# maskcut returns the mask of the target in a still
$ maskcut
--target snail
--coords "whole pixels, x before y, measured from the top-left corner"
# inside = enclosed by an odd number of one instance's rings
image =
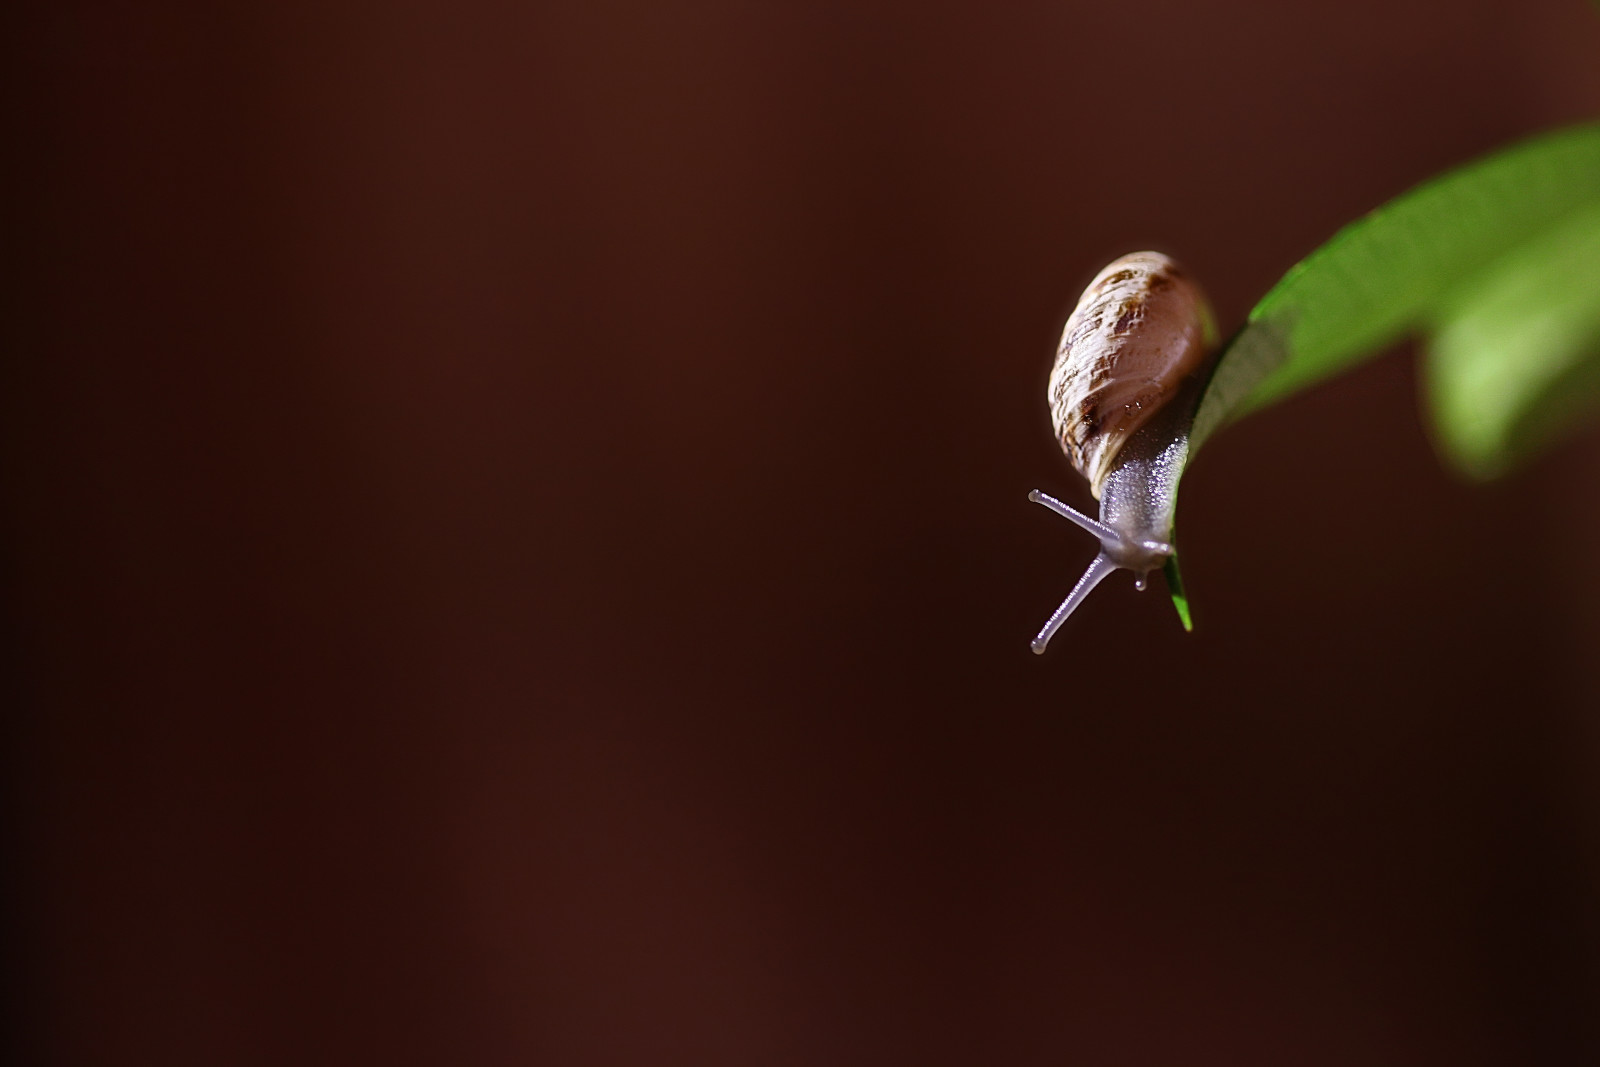
[[[1032,642],[1032,651],[1041,653],[1066,619],[1102,580],[1119,568],[1133,571],[1136,588],[1144,590],[1150,570],[1165,568],[1184,625],[1190,625],[1177,571],[1173,532],[1177,484],[1186,463],[1195,411],[1220,349],[1212,312],[1201,289],[1171,258],[1156,252],[1137,252],[1113,261],[1093,279],[1066,323],[1047,388],[1053,426],[1067,459],[1086,479],[1100,505],[1098,521],[1035,489],[1028,496],[1098,537],[1102,550]]]

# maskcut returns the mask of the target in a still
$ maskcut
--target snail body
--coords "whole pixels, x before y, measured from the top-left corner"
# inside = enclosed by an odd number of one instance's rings
[[[1133,571],[1137,587],[1143,590],[1149,571],[1168,565],[1175,553],[1172,535],[1177,484],[1187,461],[1190,429],[1199,397],[1220,349],[1214,319],[1202,290],[1173,260],[1157,252],[1138,252],[1115,260],[1094,278],[1067,321],[1047,388],[1053,426],[1068,460],[1085,477],[1100,507],[1097,521],[1036,490],[1029,496],[1097,536],[1102,550],[1035,639],[1032,651],[1042,653],[1053,634],[1100,581],[1119,568]]]

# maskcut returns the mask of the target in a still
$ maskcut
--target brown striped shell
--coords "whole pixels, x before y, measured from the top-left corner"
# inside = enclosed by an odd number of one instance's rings
[[[1136,252],[1112,262],[1094,278],[1065,325],[1048,386],[1052,422],[1063,449],[1073,466],[1087,478],[1096,499],[1123,444],[1176,394],[1186,379],[1200,371],[1218,343],[1214,319],[1202,290],[1171,258],[1156,252]]]

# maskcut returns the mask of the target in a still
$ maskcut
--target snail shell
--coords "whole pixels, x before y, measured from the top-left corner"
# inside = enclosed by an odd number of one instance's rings
[[[1097,521],[1036,490],[1030,497],[1097,536],[1102,550],[1033,642],[1033,651],[1041,654],[1053,634],[1098,583],[1116,569],[1131,569],[1141,590],[1149,571],[1167,565],[1170,580],[1177,582],[1172,532],[1178,480],[1188,459],[1189,435],[1199,395],[1219,350],[1214,319],[1201,289],[1174,261],[1158,252],[1139,252],[1117,259],[1095,277],[1066,323],[1047,389],[1052,421],[1061,446],[1074,467],[1087,478],[1101,510]]]
[[[1092,493],[1098,500],[1116,457],[1130,437],[1174,397],[1186,380],[1200,370],[1218,341],[1214,320],[1201,288],[1171,258],[1156,252],[1136,252],[1114,261],[1094,278],[1065,325],[1048,387],[1051,418],[1058,438],[1072,465],[1089,480]]]

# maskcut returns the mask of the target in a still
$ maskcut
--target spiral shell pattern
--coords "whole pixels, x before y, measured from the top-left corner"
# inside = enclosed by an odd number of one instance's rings
[[[1129,438],[1175,396],[1186,379],[1200,372],[1218,341],[1213,316],[1202,290],[1175,261],[1158,252],[1137,252],[1113,261],[1094,278],[1066,323],[1047,389],[1054,430],[1071,464],[1088,479],[1096,500],[1119,451]]]

